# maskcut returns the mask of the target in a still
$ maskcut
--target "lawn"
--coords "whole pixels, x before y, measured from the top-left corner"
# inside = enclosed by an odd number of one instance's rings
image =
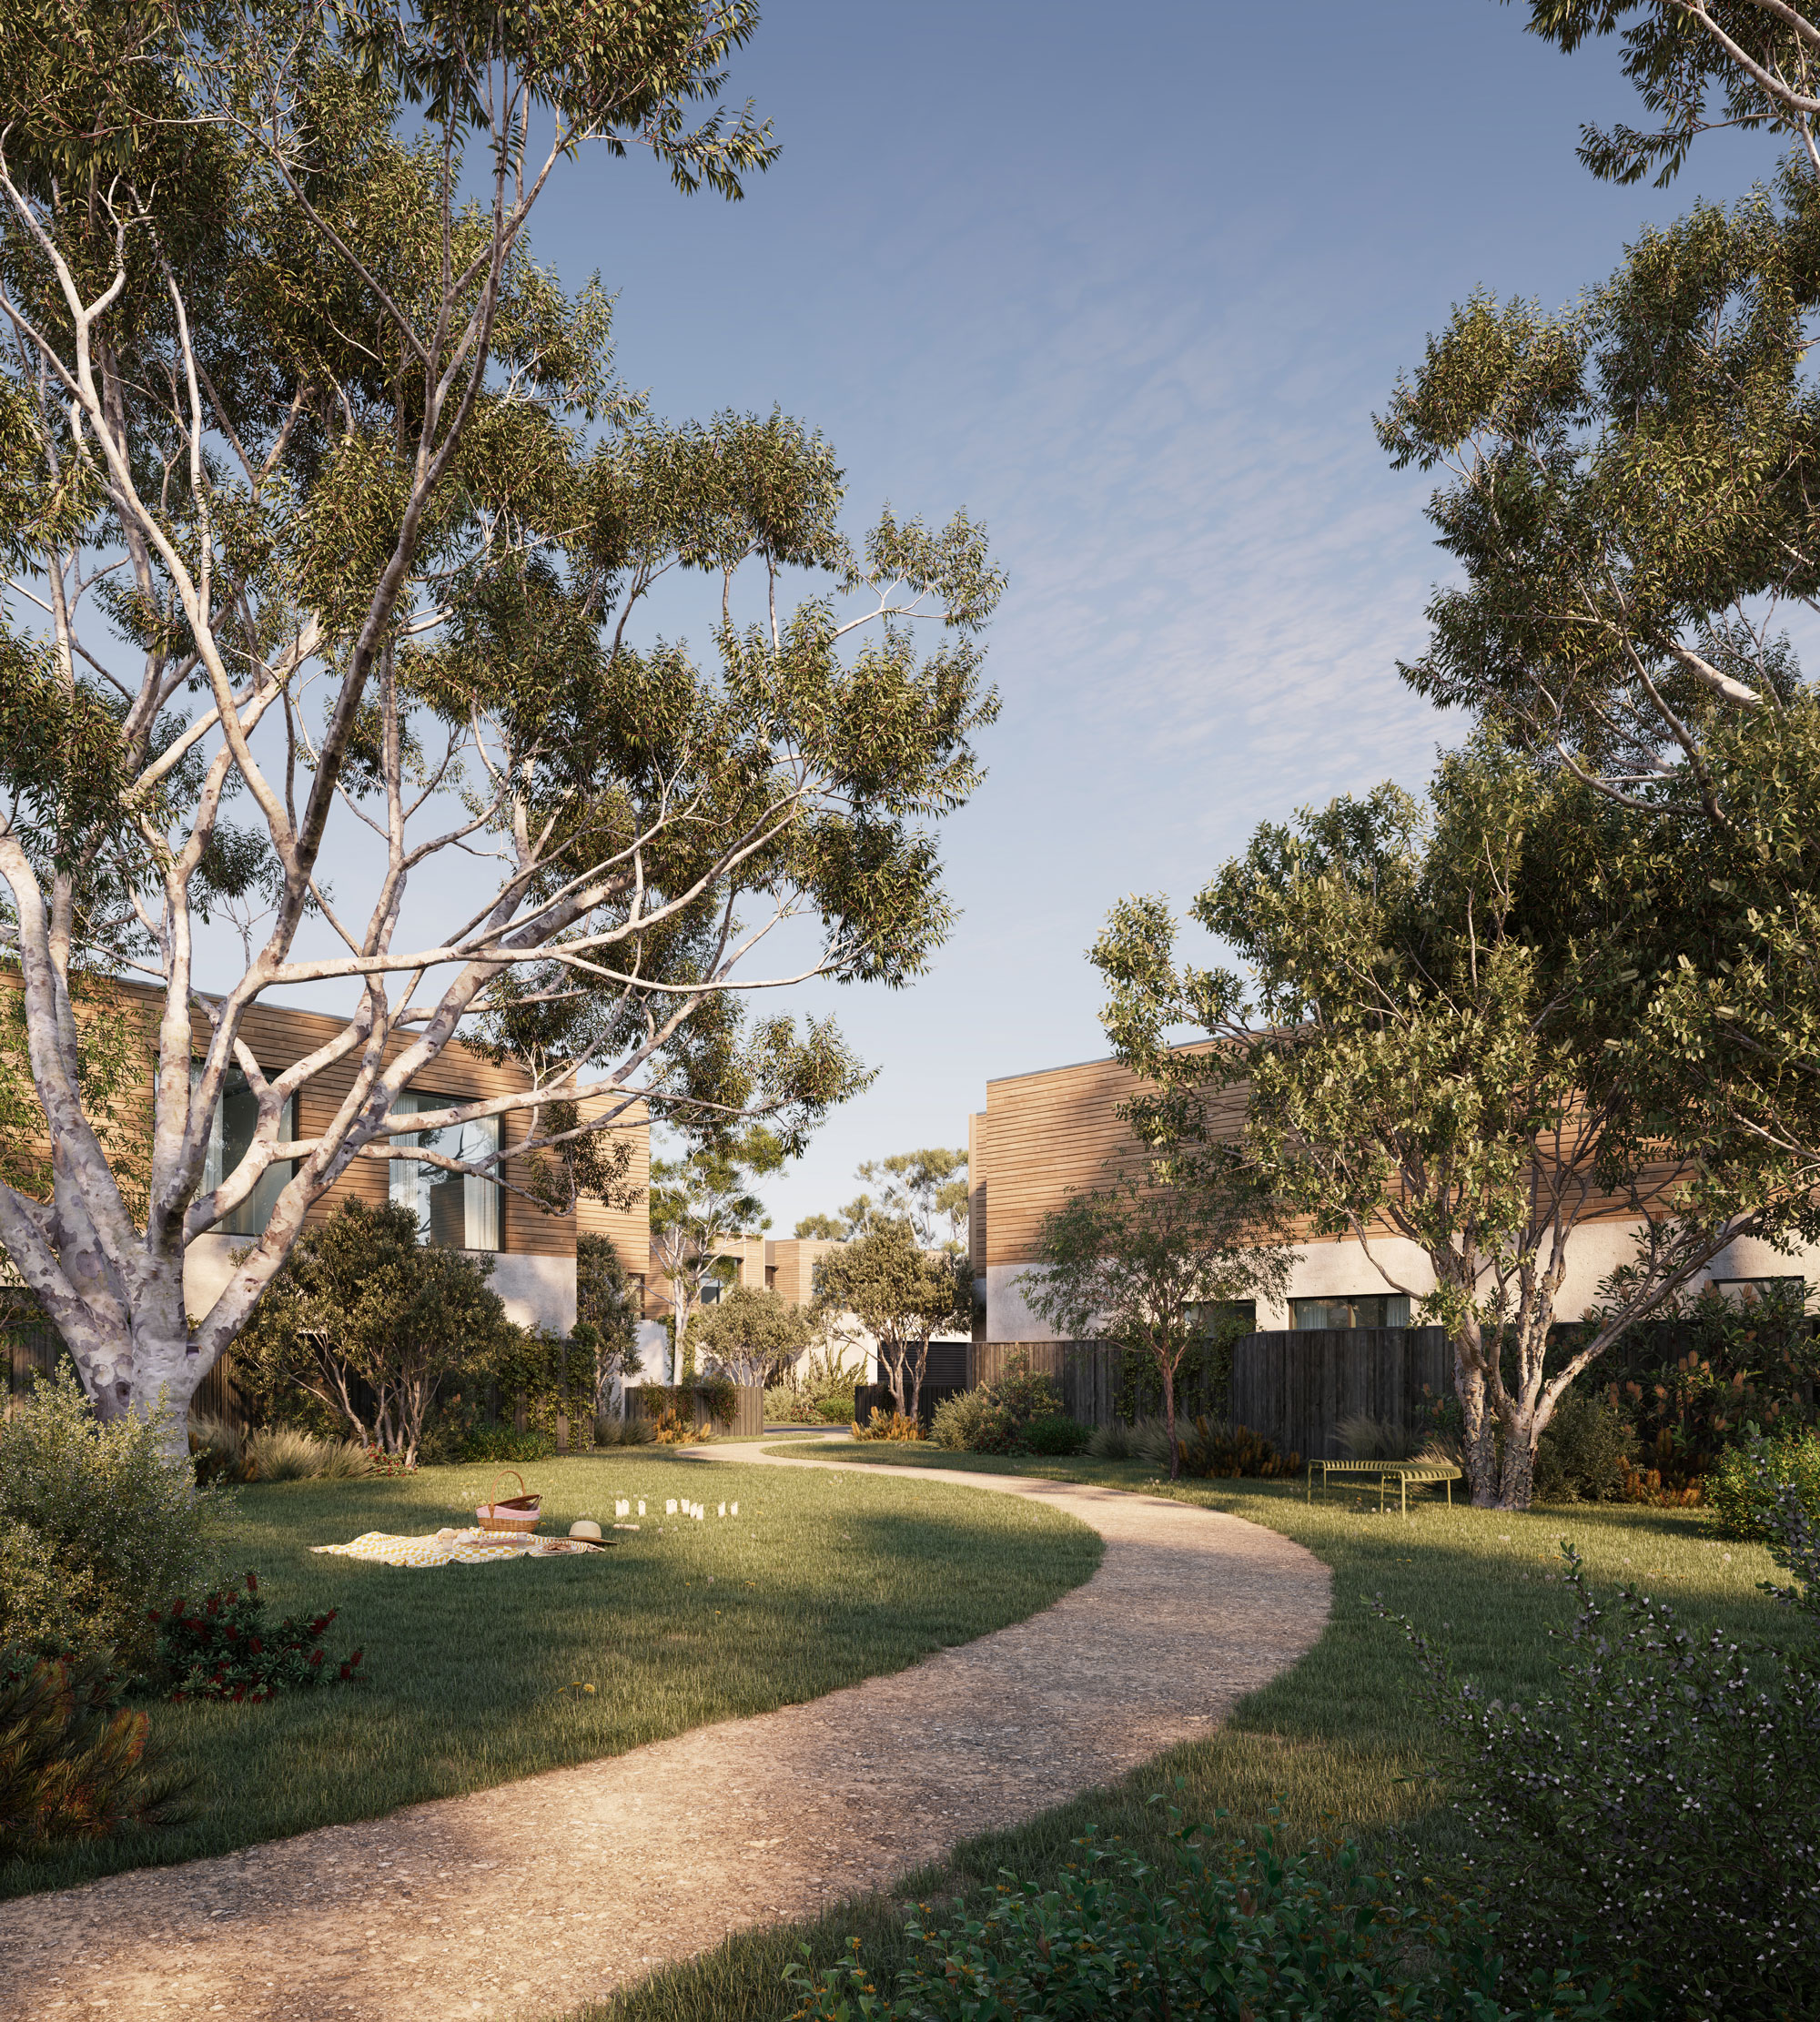
[[[1502,1697],[1530,1697],[1554,1677],[1550,1631],[1571,1613],[1560,1580],[1560,1541],[1572,1539],[1599,1589],[1631,1581],[1673,1605],[1684,1625],[1776,1643],[1798,1640],[1804,1631],[1755,1590],[1775,1570],[1763,1550],[1722,1537],[1704,1513],[1599,1504],[1543,1508],[1520,1517],[1424,1500],[1408,1520],[1377,1514],[1375,1485],[1305,1503],[1301,1483],[1159,1481],[1151,1464],[1000,1459],[881,1443],[813,1454],[834,1472],[845,1461],[1090,1481],[1231,1511],[1297,1539],[1334,1571],[1334,1604],[1329,1629],[1309,1657],[1243,1703],[1234,1720],[1209,1738],[1168,1752],[1122,1785],[1077,1799],[1021,1827],[965,1844],[945,1868],[908,1878],[901,1901],[986,1891],[1005,1867],[1028,1879],[1053,1877],[1083,1832],[1153,1846],[1168,1828],[1170,1807],[1190,1819],[1259,1824],[1278,1806],[1298,1837],[1336,1823],[1381,1852],[1398,1834],[1408,1861],[1444,1860],[1459,1843],[1451,1815],[1423,1773],[1428,1740],[1412,1659],[1399,1630],[1372,1613],[1373,1598],[1451,1643],[1460,1669]],[[779,1976],[805,1942],[819,1963],[834,1959],[856,1936],[877,1974],[888,1974],[901,1949],[895,1905],[876,1897],[834,1911],[814,1926],[746,1934],[589,2012],[592,2022],[770,2022],[794,2012]]]
[[[231,1564],[258,1570],[271,1617],[338,1608],[327,1642],[333,1655],[362,1646],[361,1682],[258,1704],[191,1704],[154,1709],[154,1725],[201,1781],[205,1806],[191,1823],[154,1838],[126,1837],[0,1869],[0,1895],[15,1896],[131,1866],[207,1855],[619,1752],[707,1723],[813,1698],[1028,1616],[1089,1576],[1101,1555],[1098,1535],[1072,1519],[1016,1500],[934,1483],[687,1461],[642,1449],[539,1463],[527,1471],[545,1497],[546,1531],[586,1514],[611,1521],[614,1497],[644,1498],[654,1514],[612,1552],[582,1558],[407,1571],[310,1553],[309,1545],[348,1540],[369,1529],[418,1533],[467,1519],[488,1491],[487,1469],[431,1468],[400,1480],[273,1484],[239,1490]],[[671,1496],[707,1504],[705,1522],[662,1518]],[[739,1518],[717,1519],[718,1503],[736,1500]]]

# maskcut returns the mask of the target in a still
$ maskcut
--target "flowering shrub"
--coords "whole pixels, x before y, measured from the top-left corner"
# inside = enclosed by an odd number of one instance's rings
[[[1707,1482],[1707,1496],[1724,1524],[1736,1536],[1766,1540],[1773,1534],[1770,1520],[1778,1504],[1778,1490],[1788,1487],[1811,1517],[1820,1518],[1820,1440],[1810,1434],[1758,1439],[1725,1453]]]
[[[1077,1841],[1080,1857],[1056,1887],[1046,1891],[1006,1875],[993,1907],[934,1928],[914,1917],[906,1930],[914,1954],[887,1996],[857,1960],[819,1975],[798,1964],[785,1971],[800,1999],[794,2022],[1085,2022],[1097,2017],[1257,2018],[1257,2022],[1352,2022],[1378,2017],[1417,2022],[1595,2022],[1645,2012],[1626,1989],[1557,1968],[1518,1993],[1514,2007],[1500,1997],[1496,1920],[1469,1904],[1408,1900],[1384,1876],[1364,1874],[1355,1848],[1286,1850],[1272,1831],[1258,1845],[1208,1849],[1192,1832],[1177,1835],[1170,1860],[1156,1865]]]
[[[854,1439],[862,1441],[920,1441],[924,1436],[916,1417],[894,1410],[889,1412],[874,1410],[864,1425],[855,1425]]]
[[[158,1633],[158,1680],[173,1701],[197,1698],[262,1701],[279,1693],[352,1679],[364,1653],[359,1648],[330,1668],[320,1641],[338,1613],[333,1609],[302,1623],[288,1617],[274,1628],[267,1625],[256,1575],[248,1571],[242,1587],[213,1592],[197,1606],[179,1601],[151,1615]]]
[[[1625,1587],[1610,1615],[1588,1591],[1578,1553],[1563,1546],[1577,1610],[1559,1693],[1526,1706],[1488,1699],[1409,1623],[1402,1623],[1421,1659],[1426,1695],[1442,1725],[1443,1760],[1478,1845],[1471,1863],[1475,1888],[1506,1914],[1502,1936],[1519,1965],[1546,1967],[1578,1942],[1607,1970],[1638,1964],[1662,2014],[1762,2022],[1820,2012],[1820,1668],[1810,1651],[1792,1660],[1712,1634],[1700,1643],[1676,1626],[1671,1609]],[[1781,1553],[1805,1583],[1781,1596],[1810,1608],[1819,1560],[1799,1504],[1786,1490],[1774,1515],[1784,1534],[1807,1537],[1809,1549]]]
[[[150,1743],[150,1721],[144,1712],[121,1710],[111,1653],[106,1652],[67,1662],[24,1658],[20,1653],[0,1652],[0,1862],[28,1855],[53,1842],[101,1839],[126,1826],[154,1827],[183,1815],[188,1784],[167,1771]]]

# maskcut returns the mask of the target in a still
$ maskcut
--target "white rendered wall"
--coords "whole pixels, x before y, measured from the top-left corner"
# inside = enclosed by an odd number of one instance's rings
[[[573,1329],[576,1314],[576,1278],[574,1259],[528,1254],[469,1252],[477,1259],[490,1258],[494,1267],[490,1284],[504,1303],[507,1317],[523,1326],[549,1329],[564,1337]],[[189,1245],[185,1257],[185,1296],[188,1313],[197,1319],[206,1314],[231,1277],[233,1252],[249,1248],[251,1238],[210,1234],[197,1238]]]
[[[1404,1238],[1373,1239],[1370,1258],[1357,1241],[1322,1239],[1303,1244],[1291,1271],[1288,1297],[1337,1297],[1407,1290],[1417,1298],[1433,1289],[1433,1273],[1423,1252]],[[1633,1259],[1639,1222],[1603,1222],[1581,1227],[1570,1237],[1568,1265],[1557,1307],[1557,1319],[1577,1320],[1597,1299],[1599,1283],[1615,1268]],[[991,1266],[986,1274],[986,1340],[995,1342],[1046,1341],[1057,1338],[1053,1325],[1030,1309],[1017,1282],[1033,1266]],[[1743,1240],[1729,1247],[1697,1280],[1802,1275],[1811,1287],[1820,1285],[1820,1246],[1784,1253],[1759,1240]],[[1289,1324],[1288,1305],[1259,1300],[1259,1329],[1286,1329]]]

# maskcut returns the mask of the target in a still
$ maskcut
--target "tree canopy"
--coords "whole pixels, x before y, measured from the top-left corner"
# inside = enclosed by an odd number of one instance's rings
[[[1475,1500],[1526,1508],[1535,1441],[1564,1389],[1629,1327],[1655,1311],[1740,1234],[1785,1235],[1814,1226],[1810,1170],[1748,1133],[1722,1129],[1673,1050],[1637,1042],[1633,1025],[1651,988],[1633,955],[1654,933],[1655,892],[1623,813],[1574,778],[1483,741],[1441,763],[1425,806],[1391,785],[1259,829],[1246,855],[1224,864],[1195,902],[1192,916],[1249,963],[1253,977],[1174,965],[1174,922],[1160,900],[1131,900],[1117,908],[1094,955],[1112,991],[1105,1020],[1119,1054],[1149,1085],[1129,1107],[1137,1129],[1184,1176],[1227,1156],[1208,1097],[1243,1086],[1245,1153],[1309,1232],[1354,1238],[1390,1289],[1408,1294],[1451,1334]],[[1560,1299],[1576,1229],[1615,1212],[1639,1228],[1639,1255],[1623,1287],[1569,1355],[1544,1365]],[[1184,1025],[1213,1043],[1185,1051],[1171,1042]]]
[[[769,1289],[740,1285],[730,1288],[717,1301],[703,1308],[692,1330],[697,1353],[707,1355],[737,1384],[762,1385],[777,1380],[779,1372],[793,1370],[796,1358],[809,1348],[814,1332],[804,1309]]]
[[[907,1224],[921,1247],[959,1249],[964,1242],[968,1215],[967,1155],[965,1149],[930,1147],[861,1163],[855,1177],[878,1194],[863,1191],[835,1215],[818,1213],[803,1218],[794,1228],[796,1238],[846,1240],[894,1219]]]
[[[0,1240],[61,1331],[104,1412],[186,1395],[251,1314],[317,1202],[355,1159],[452,1161],[555,1207],[623,1184],[622,1127],[645,1108],[712,1134],[761,1117],[793,1147],[866,1077],[832,1024],[747,1010],[754,987],[805,976],[906,984],[946,932],[936,828],[978,783],[974,734],[996,714],[979,644],[1001,581],[965,514],[938,531],[882,512],[861,541],[843,531],[844,480],[830,445],[781,413],[667,424],[614,377],[608,296],[598,278],[567,289],[532,251],[531,214],[582,155],[653,154],[680,187],[734,197],[776,152],[768,127],[719,105],[729,61],[756,29],[751,0],[597,0],[471,10],[265,0],[237,9],[127,3],[105,15],[42,8],[0,64],[0,555],[9,602],[0,637],[0,923],[24,1016],[5,1113],[42,1117],[47,1171],[0,1183]],[[92,1107],[78,1032],[84,976],[138,979],[154,994],[140,1077],[151,1119],[144,1160],[129,1175]],[[241,1206],[276,1162],[289,1175],[245,1261],[192,1329],[183,1309],[182,1251]],[[268,1073],[247,1040],[252,1006],[297,986],[344,993],[346,1024],[302,1059]],[[413,1114],[398,1098],[460,1037],[529,1070],[525,1091]],[[703,656],[643,622],[654,586],[696,573],[718,604]],[[236,1171],[203,1186],[210,1121],[232,1073],[258,1097],[258,1127]],[[517,1114],[526,1127],[466,1161],[414,1142],[417,1134]],[[758,967],[779,925],[804,922],[811,944],[785,976]],[[351,1067],[353,1084],[288,1136],[290,1098]],[[464,905],[451,917],[425,888],[453,865]],[[228,932],[242,948],[214,994],[200,989]]]
[[[930,1338],[938,1332],[968,1330],[972,1317],[972,1279],[964,1259],[922,1250],[907,1223],[889,1220],[825,1253],[814,1267],[815,1306],[837,1337],[840,1316],[850,1315],[874,1338],[882,1371],[898,1412],[917,1413]]]

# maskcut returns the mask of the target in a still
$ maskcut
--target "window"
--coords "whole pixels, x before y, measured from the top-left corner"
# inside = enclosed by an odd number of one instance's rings
[[[490,1251],[500,1250],[500,1188],[493,1178],[458,1174],[423,1162],[395,1158],[389,1165],[389,1198],[415,1208],[422,1239],[439,1247]],[[480,1163],[497,1152],[500,1140],[497,1117],[399,1137],[394,1143],[433,1150],[465,1162]],[[400,1095],[395,1107],[403,1113],[415,1113],[453,1107],[468,1098],[409,1090]]]
[[[1805,1293],[1805,1279],[1798,1276],[1774,1276],[1750,1279],[1714,1279],[1713,1285],[1722,1296],[1737,1302],[1758,1298],[1773,1289]]]
[[[628,1274],[631,1301],[637,1315],[641,1319],[648,1317],[646,1303],[646,1279],[644,1274]]]
[[[1289,1301],[1291,1329],[1297,1330],[1404,1328],[1410,1324],[1410,1299],[1405,1295],[1376,1294],[1372,1295],[1293,1299]]]
[[[212,1192],[236,1172],[253,1142],[258,1124],[258,1099],[241,1069],[231,1067],[213,1117],[200,1188],[201,1193]],[[246,1237],[261,1235],[294,1168],[290,1161],[276,1161],[268,1168],[246,1199],[215,1224],[212,1233]],[[283,1106],[278,1130],[280,1140],[294,1137],[295,1097],[289,1097]],[[200,1081],[200,1065],[191,1065],[191,1089]]]
[[[778,1266],[774,1265],[766,1265],[764,1271],[765,1289],[775,1290]]]
[[[1257,1326],[1255,1300],[1225,1300],[1200,1303],[1193,1309],[1202,1334],[1209,1337],[1235,1327],[1244,1332],[1255,1331]]]

